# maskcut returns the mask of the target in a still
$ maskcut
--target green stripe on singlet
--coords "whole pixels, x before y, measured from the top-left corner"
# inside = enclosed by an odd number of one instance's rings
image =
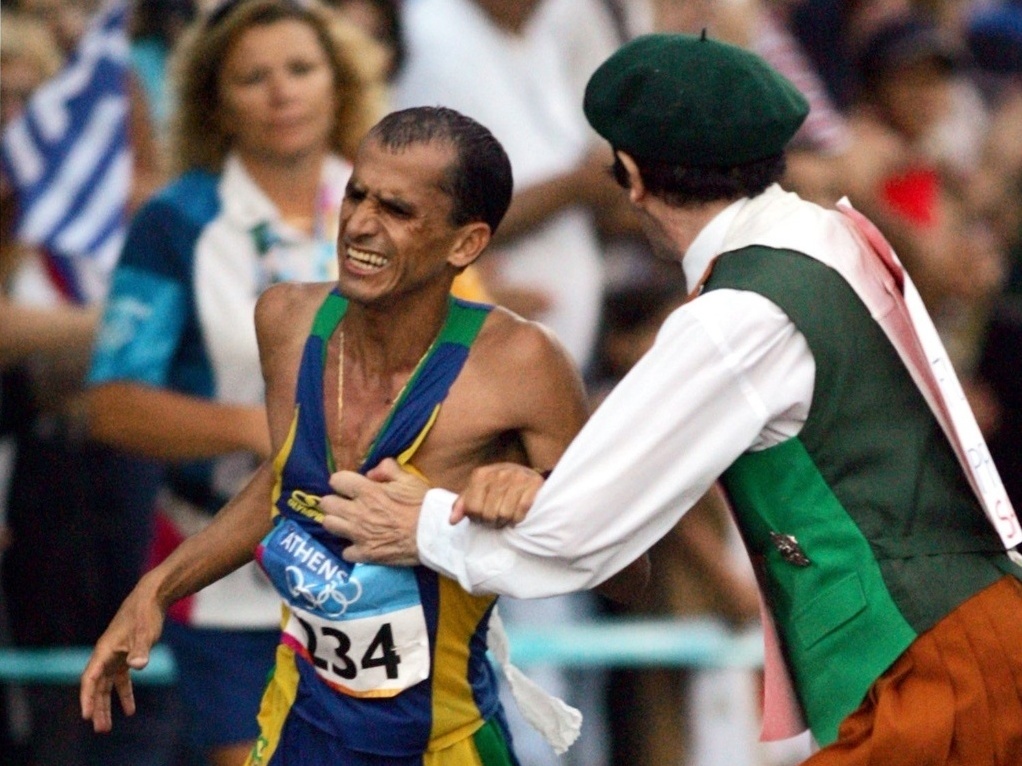
[[[332,290],[327,296],[324,302],[318,310],[312,326],[311,334],[321,339],[325,344],[333,332],[347,308],[347,300]]]
[[[514,762],[511,757],[505,737],[499,726],[491,719],[486,722],[472,737],[483,766],[513,766]]]

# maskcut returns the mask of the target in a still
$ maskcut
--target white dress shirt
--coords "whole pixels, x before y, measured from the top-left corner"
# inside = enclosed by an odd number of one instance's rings
[[[466,521],[451,526],[449,518],[455,495],[439,488],[426,493],[418,528],[419,555],[423,564],[456,580],[470,593],[489,592],[523,598],[537,598],[592,588],[626,566],[664,536],[743,451],[766,449],[800,432],[812,400],[815,364],[804,337],[776,304],[753,292],[722,289],[703,294],[674,311],[663,325],[652,348],[610,394],[568,448],[521,524],[499,530]],[[687,251],[682,262],[688,284],[694,286],[722,247],[727,229],[747,200],[741,200],[726,208],[705,227]]]

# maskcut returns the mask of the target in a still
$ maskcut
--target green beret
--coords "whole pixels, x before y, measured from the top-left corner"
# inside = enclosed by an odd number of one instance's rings
[[[622,150],[638,159],[690,166],[732,167],[780,154],[808,114],[808,102],[792,83],[751,52],[723,42],[679,34],[652,34],[641,36],[622,46],[593,73],[585,91],[584,112],[592,127],[616,149]]]

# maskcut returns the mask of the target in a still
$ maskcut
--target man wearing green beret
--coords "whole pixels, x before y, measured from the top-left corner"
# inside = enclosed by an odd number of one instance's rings
[[[429,490],[389,464],[368,479],[345,472],[331,477],[337,496],[323,500],[327,527],[354,542],[345,557],[394,563],[423,562],[474,591],[538,597],[593,587],[650,548],[716,480],[727,495],[758,574],[765,607],[766,666],[765,737],[791,736],[807,725],[821,749],[807,761],[813,766],[1018,765],[1022,752],[1022,584],[1021,529],[954,373],[915,288],[881,234],[846,202],[824,209],[780,188],[785,147],[806,116],[808,104],[791,84],[750,52],[712,40],[680,35],[649,35],[626,44],[595,72],[585,93],[584,114],[614,150],[614,169],[658,254],[681,263],[692,297],[665,322],[654,346],[604,402],[546,480],[520,465],[481,468],[460,498],[442,489]]]

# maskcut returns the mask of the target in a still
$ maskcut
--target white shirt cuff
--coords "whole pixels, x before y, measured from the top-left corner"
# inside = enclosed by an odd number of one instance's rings
[[[474,594],[495,592],[487,583],[511,569],[517,556],[506,544],[498,530],[464,520],[453,526],[449,521],[456,494],[444,489],[431,489],[426,494],[422,504],[417,530],[417,544],[421,563],[439,573],[457,581],[467,591]]]
[[[457,495],[445,489],[430,489],[426,494],[422,503],[417,529],[417,542],[420,561],[425,565],[447,576],[456,578],[449,565],[450,553],[450,535],[452,528],[449,520]]]

